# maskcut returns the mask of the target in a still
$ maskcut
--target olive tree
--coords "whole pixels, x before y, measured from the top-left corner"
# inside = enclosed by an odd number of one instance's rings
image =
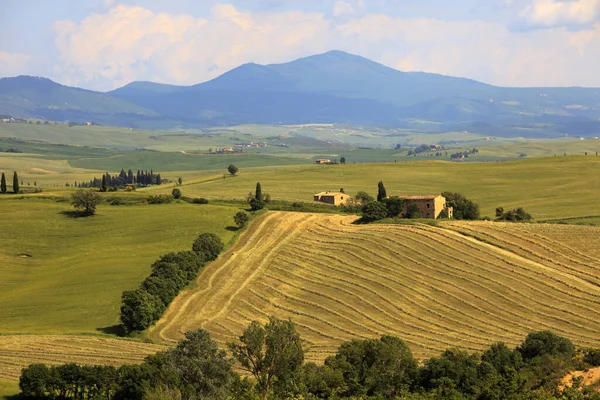
[[[103,199],[99,194],[93,191],[89,190],[85,190],[81,189],[72,194],[72,200],[71,205],[77,209],[82,209],[85,215],[91,215],[95,214],[97,206],[102,203]]]

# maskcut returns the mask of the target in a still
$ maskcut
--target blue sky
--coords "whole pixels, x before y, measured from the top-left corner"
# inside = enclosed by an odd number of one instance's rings
[[[231,1],[207,0],[4,0],[0,18],[0,77],[27,74],[48,77],[61,83],[97,90],[110,90],[136,80],[143,80],[186,85],[206,81],[245,62],[278,63],[335,49],[347,51],[404,71],[423,71],[470,78],[498,85],[515,86],[600,86],[600,11],[600,0],[264,0]]]

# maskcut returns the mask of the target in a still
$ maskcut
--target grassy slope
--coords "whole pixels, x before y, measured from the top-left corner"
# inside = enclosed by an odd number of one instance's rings
[[[18,386],[18,382],[14,381],[0,381],[0,399],[8,399],[12,396],[13,396],[17,395],[20,391],[20,390]]]
[[[600,167],[600,156],[573,157],[556,157],[499,163],[456,163],[429,161],[408,163],[325,165],[270,167],[251,169],[240,169],[239,175],[233,179],[218,179],[217,173],[211,177],[207,171],[195,181],[187,177],[182,190],[185,195],[202,196],[217,198],[243,198],[254,189],[256,182],[261,182],[263,192],[269,192],[274,199],[281,199],[310,202],[314,193],[326,190],[338,190],[342,188],[351,195],[363,189],[375,195],[378,181],[383,179],[388,195],[408,195],[431,194],[447,191],[461,192],[480,205],[482,215],[493,216],[496,207],[501,206],[505,208],[523,207],[538,220],[571,217],[600,216],[600,206],[597,201],[600,191],[600,183],[597,172]],[[165,187],[156,189],[166,193],[171,188]]]
[[[171,343],[181,338],[181,332],[201,326],[209,330],[220,343],[235,340],[251,320],[265,321],[271,314],[296,321],[306,345],[308,359],[318,361],[334,353],[342,341],[371,338],[386,334],[396,335],[405,340],[419,359],[438,354],[447,347],[455,346],[477,352],[497,341],[516,346],[530,331],[548,329],[570,338],[577,346],[600,346],[600,325],[596,311],[600,302],[598,228],[536,224],[506,224],[487,222],[463,223],[444,223],[437,227],[422,225],[353,225],[354,216],[271,212],[254,221],[235,247],[206,269],[197,280],[197,287],[180,295],[149,335],[153,338]],[[506,248],[480,241],[455,231],[466,230],[485,232],[487,240],[502,243],[507,237],[515,246]],[[522,243],[529,243],[529,248],[521,250]]]
[[[228,207],[188,205],[184,203],[167,205],[147,205],[124,207],[100,206],[95,217],[74,219],[60,213],[71,209],[68,203],[41,199],[15,200],[2,196],[0,200],[0,220],[2,224],[0,231],[0,314],[0,333],[98,333],[97,329],[117,324],[121,291],[136,287],[149,272],[151,263],[164,253],[190,249],[194,239],[202,232],[216,232],[227,242],[234,234],[225,229],[231,222],[236,209]],[[19,257],[21,253],[31,254],[31,258]]]

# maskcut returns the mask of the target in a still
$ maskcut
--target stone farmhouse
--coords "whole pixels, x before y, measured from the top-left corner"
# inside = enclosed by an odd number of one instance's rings
[[[405,217],[409,206],[413,204],[417,206],[423,218],[428,218],[437,219],[445,209],[448,213],[448,218],[453,216],[453,207],[447,207],[445,197],[438,195],[427,195],[425,196],[397,196],[405,201],[403,209],[400,215],[401,217]]]
[[[314,201],[337,206],[339,205],[346,204],[352,197],[342,192],[335,192],[325,191],[327,192],[322,192],[314,195]]]

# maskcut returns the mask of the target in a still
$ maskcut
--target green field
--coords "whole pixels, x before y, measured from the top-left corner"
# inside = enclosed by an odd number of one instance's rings
[[[12,381],[0,381],[0,399],[8,399],[12,396],[17,395],[20,391],[19,387],[18,386],[18,382]]]
[[[496,163],[458,163],[434,161],[395,163],[296,166],[241,169],[237,177],[230,179],[218,179],[219,175],[199,177],[196,181],[188,179],[181,189],[184,195],[217,198],[244,198],[254,189],[256,182],[261,182],[263,192],[268,192],[275,199],[310,202],[314,193],[342,188],[351,195],[360,190],[365,190],[375,196],[378,180],[383,181],[389,195],[412,195],[435,194],[444,191],[461,192],[480,205],[481,215],[493,217],[496,207],[512,208],[523,207],[538,220],[555,219],[571,217],[589,217],[600,216],[600,205],[597,200],[600,195],[600,182],[597,172],[600,168],[600,156],[555,157]],[[169,192],[169,187],[157,188],[158,192]]]
[[[225,228],[232,224],[232,216],[237,210],[231,207],[186,204],[121,206],[100,205],[96,216],[78,219],[63,213],[72,210],[68,202],[36,198],[17,200],[2,196],[0,200],[0,244],[0,322],[0,334],[17,333],[99,333],[101,329],[118,324],[121,291],[135,288],[149,273],[151,263],[167,252],[191,249],[192,242],[202,232],[215,232],[227,242],[234,234]]]

